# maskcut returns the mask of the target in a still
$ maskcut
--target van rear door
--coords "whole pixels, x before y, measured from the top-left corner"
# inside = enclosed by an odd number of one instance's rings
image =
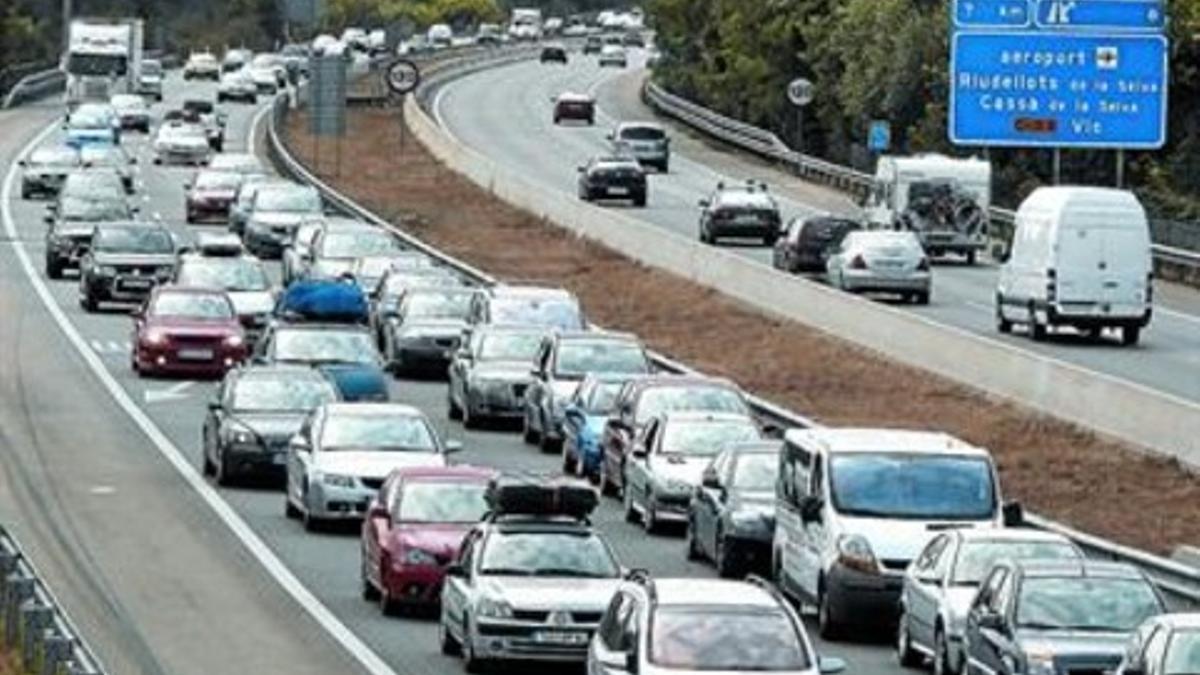
[[[1065,313],[1123,314],[1132,312],[1140,315],[1144,305],[1147,279],[1147,242],[1145,234],[1136,229],[1125,227],[1080,227],[1063,228],[1058,244],[1057,267],[1057,300]]]
[[[1101,275],[1101,301],[1111,306],[1114,312],[1141,314],[1146,301],[1146,286],[1150,275],[1148,250],[1149,244],[1145,231],[1131,228],[1103,230],[1103,240],[1104,254]]]
[[[1055,262],[1052,268],[1056,276],[1055,299],[1067,313],[1089,311],[1091,305],[1102,302],[1106,268],[1104,238],[1103,233],[1100,229],[1087,226],[1060,227]]]

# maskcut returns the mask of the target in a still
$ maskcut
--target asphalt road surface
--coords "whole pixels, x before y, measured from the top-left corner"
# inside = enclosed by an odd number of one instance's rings
[[[617,121],[655,119],[654,113],[640,101],[638,93],[645,70],[600,69],[593,58],[573,53],[570,65],[523,63],[480,72],[445,85],[433,102],[435,116],[456,138],[534,183],[576,195],[576,166],[610,149],[604,135]],[[1177,285],[1157,283],[1155,317],[1138,348],[1121,348],[1113,338],[1097,344],[1075,334],[1058,335],[1037,345],[1020,332],[1004,337],[995,330],[993,300],[998,269],[991,265],[968,266],[947,261],[935,265],[932,304],[927,307],[905,307],[935,321],[1192,401],[1200,400],[1200,293]],[[807,184],[759,160],[712,147],[677,125],[669,123],[674,139],[672,165],[669,175],[651,175],[647,209],[614,206],[653,225],[697,238],[698,201],[709,194],[719,180],[740,182],[750,177],[767,181],[781,203],[785,218],[817,212],[851,213],[857,208],[844,196]],[[552,121],[552,98],[566,91],[591,92],[599,107],[596,127],[569,123],[556,127]],[[769,265],[771,249],[749,243],[734,250]],[[633,51],[630,65],[641,63],[642,55]]]
[[[0,497],[0,519],[13,524],[47,568],[52,581],[115,672],[168,673],[349,673],[371,665],[374,673],[434,674],[458,672],[462,665],[438,653],[435,624],[427,618],[384,618],[376,605],[360,599],[358,538],[354,529],[313,536],[285,517],[280,486],[262,485],[216,491],[199,478],[201,424],[214,383],[182,380],[142,380],[129,369],[130,318],[123,309],[88,316],[78,306],[75,278],[49,283],[41,268],[44,202],[19,200],[10,176],[2,205],[39,281],[28,280],[14,245],[0,246],[0,355]],[[393,397],[424,409],[448,437],[465,441],[460,461],[511,469],[556,470],[559,461],[523,444],[515,430],[469,431],[447,420],[444,382],[395,380]],[[712,576],[710,567],[686,561],[682,532],[651,536],[624,522],[615,502],[607,499],[595,518],[626,566],[647,568],[658,576]],[[148,139],[132,134],[124,143],[140,159],[139,196],[144,217],[160,219],[180,232],[215,227],[184,225],[182,186],[193,170],[152,166]],[[818,646],[822,653],[847,659],[853,672],[876,675],[897,672],[885,638],[874,636],[858,642]],[[49,122],[53,109],[32,111],[17,124],[12,118],[0,118],[6,133],[0,147],[6,165],[13,160],[15,139],[30,139]],[[256,117],[256,108],[230,103],[228,150],[245,147]],[[167,104],[182,97],[183,83],[171,80]],[[189,93],[211,94],[211,85],[188,85]],[[346,651],[361,641],[356,666]],[[55,143],[59,131],[50,128],[43,141]],[[34,287],[48,289],[42,299]]]

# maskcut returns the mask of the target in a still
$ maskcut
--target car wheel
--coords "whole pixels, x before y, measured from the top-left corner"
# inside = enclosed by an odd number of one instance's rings
[[[580,470],[579,468],[582,463],[568,450],[569,444],[565,442],[561,443],[562,453],[562,469],[564,474],[571,475],[578,475]]]
[[[634,505],[632,491],[629,486],[628,482],[625,482],[625,486],[622,491],[622,495],[625,521],[631,523],[637,523],[639,520],[639,515]]]
[[[647,534],[654,534],[658,532],[660,523],[658,522],[653,493],[647,491],[644,497],[642,520],[643,528]]]
[[[447,627],[445,618],[444,616],[439,619],[438,632],[440,648],[442,654],[448,656],[458,656],[461,652],[461,645],[453,636]]]
[[[85,291],[80,298],[80,305],[87,313],[93,313],[97,311],[98,307],[98,303],[94,296],[89,292]]]
[[[634,198],[633,202],[634,206],[640,208],[644,208],[647,204],[647,197],[644,195]]]
[[[904,668],[915,668],[921,664],[923,658],[913,647],[909,633],[906,613],[902,610],[897,624],[895,653],[899,665]]]
[[[598,469],[598,479],[601,495],[616,496],[616,487],[610,479],[609,472],[607,466],[607,459],[602,457],[600,461],[600,465]]]
[[[286,518],[294,520],[300,518],[302,514],[300,510],[295,506],[289,498],[285,496],[285,514]]]
[[[818,593],[817,610],[818,616],[817,620],[818,626],[818,634],[826,641],[839,639],[841,632],[841,625],[834,616],[834,611],[830,603],[827,593],[822,588]]]
[[[205,476],[212,476],[215,471],[215,467],[209,456],[207,449],[207,442],[205,442],[203,447],[205,448],[202,452],[202,474]]]
[[[1001,298],[997,295],[995,313],[996,325],[997,331],[1002,334],[1011,334],[1014,325],[1003,315],[1002,302]]]
[[[553,438],[547,431],[548,426],[544,417],[541,418],[541,431],[539,441],[539,447],[542,453],[551,454],[560,452],[562,445],[561,439]]]
[[[448,394],[448,417],[452,420],[463,420],[463,409],[458,405],[453,396]]]
[[[313,510],[308,502],[308,490],[306,486],[305,492],[302,498],[305,502],[305,507],[302,511],[301,515],[303,526],[306,532],[314,533],[321,530],[323,523],[321,519],[313,515]]]
[[[966,253],[966,265],[975,265],[977,260],[977,251],[971,250]]]
[[[481,417],[472,413],[472,403],[469,392],[465,396],[461,412],[462,423],[465,429],[478,429],[483,421]]]
[[[47,277],[52,280],[59,280],[63,278],[63,265],[51,258],[47,256],[45,267]]]
[[[930,291],[922,291],[914,294],[915,303],[919,305],[928,305],[930,302]]]
[[[1031,338],[1036,342],[1041,342],[1045,340],[1047,336],[1047,326],[1039,321],[1035,313],[1031,311],[1029,328]]]
[[[216,484],[223,487],[230,485],[233,478],[226,465],[223,451],[218,446],[217,451],[217,455],[214,472],[214,476]]]
[[[933,665],[933,675],[958,675],[959,669],[951,662],[948,645],[944,631],[940,624],[935,630]]]
[[[399,607],[386,584],[381,584],[378,596],[379,606],[381,614],[386,617],[392,617],[398,615],[399,611]]]
[[[1134,326],[1127,326],[1122,329],[1122,345],[1127,346],[1134,346],[1139,342],[1140,336],[1140,327]]]
[[[696,526],[693,518],[689,517],[687,525],[686,538],[686,558],[690,561],[699,561],[704,558],[704,554],[700,546],[696,530]]]
[[[736,578],[740,576],[740,571],[736,563],[735,557],[729,549],[729,544],[722,529],[718,529],[715,537],[714,548],[715,565],[718,573],[722,578]]]
[[[470,622],[470,618],[463,624],[466,626],[462,649],[464,665],[464,669],[469,673],[482,673],[486,671],[490,663],[475,654],[474,645],[471,635]]]
[[[365,554],[361,554],[360,574],[361,584],[361,595],[364,600],[369,601],[375,601],[379,599],[380,595],[379,589],[376,588],[370,580],[367,571],[367,559]]]
[[[537,431],[533,429],[530,423],[529,413],[527,409],[523,417],[523,439],[526,444],[534,445],[539,443],[540,439],[540,435]]]

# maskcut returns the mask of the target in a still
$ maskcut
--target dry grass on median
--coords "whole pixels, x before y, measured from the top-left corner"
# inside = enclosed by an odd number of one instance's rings
[[[393,111],[351,110],[349,136],[343,141],[341,177],[333,176],[333,141],[324,141],[320,172],[355,198],[431,243],[501,278],[545,281],[566,286],[578,294],[597,324],[638,333],[654,348],[711,373],[729,376],[748,390],[830,424],[940,429],[992,450],[998,462],[1007,496],[1018,498],[1037,512],[1095,534],[1153,551],[1166,552],[1179,544],[1200,542],[1200,520],[1192,517],[1200,492],[1200,480],[1173,461],[1143,455],[1078,428],[988,396],[917,369],[902,366],[836,338],[801,325],[770,318],[710,290],[638,264],[508,206],[436,162],[409,134],[401,151],[398,119]],[[293,148],[302,157],[311,159],[312,144],[300,115],[292,119]]]

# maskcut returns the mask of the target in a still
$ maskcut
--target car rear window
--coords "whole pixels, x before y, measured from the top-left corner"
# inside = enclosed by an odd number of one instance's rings
[[[664,139],[666,136],[665,132],[661,129],[650,127],[629,127],[621,130],[620,137],[624,139],[643,141],[656,141]]]
[[[765,610],[761,607],[725,609],[717,607],[705,606],[692,608],[661,608],[655,612],[650,632],[649,658],[652,663],[666,669],[743,672],[803,671],[810,668],[810,658],[793,621],[781,610]]]

